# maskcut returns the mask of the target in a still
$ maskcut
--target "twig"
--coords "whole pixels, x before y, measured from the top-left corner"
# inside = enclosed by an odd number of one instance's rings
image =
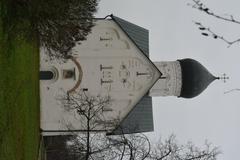
[[[225,91],[224,94],[226,94],[236,91],[240,91],[240,89],[238,88],[234,88],[236,89],[232,89],[228,91]]]
[[[235,19],[233,15],[229,15],[229,17],[219,16],[221,15],[216,14],[212,11],[205,5],[200,1],[202,0],[192,0],[194,4],[187,4],[189,5],[196,9],[198,9],[200,11],[204,12],[206,14],[221,20],[226,21],[237,24],[240,24],[240,21]]]
[[[232,45],[237,43],[240,42],[240,38],[239,38],[235,40],[231,41],[225,38],[223,37],[225,36],[220,35],[213,31],[208,27],[206,27],[199,22],[194,22],[202,32],[202,35],[207,36],[211,35],[214,39],[219,39],[223,41],[229,45],[227,46],[228,48],[232,46]]]

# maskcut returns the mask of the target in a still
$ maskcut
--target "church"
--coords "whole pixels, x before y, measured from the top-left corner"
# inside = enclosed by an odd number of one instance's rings
[[[71,125],[73,130],[82,131],[87,130],[74,112],[68,112],[62,108],[58,99],[59,95],[63,91],[70,95],[77,93],[82,93],[93,96],[110,97],[111,101],[101,112],[106,120],[100,123],[110,124],[116,120],[120,123],[117,125],[110,125],[106,128],[101,127],[104,125],[99,124],[96,130],[105,131],[110,134],[123,134],[145,132],[149,132],[154,130],[152,107],[152,97],[163,96],[175,96],[181,98],[193,98],[197,96],[206,89],[211,82],[219,78],[214,76],[202,65],[197,61],[189,58],[172,61],[162,61],[154,62],[149,59],[149,34],[148,30],[113,15],[103,18],[96,19],[92,32],[88,35],[86,40],[75,46],[72,50],[72,57],[64,63],[59,63],[54,61],[50,61],[43,47],[40,51],[40,110],[41,122],[40,127],[45,135],[58,135],[70,129],[66,127],[66,123]]]

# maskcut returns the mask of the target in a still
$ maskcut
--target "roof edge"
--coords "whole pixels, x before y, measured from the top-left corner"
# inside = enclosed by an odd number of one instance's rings
[[[159,79],[163,74],[162,73],[157,67],[144,52],[136,43],[131,37],[118,22],[115,18],[115,17],[117,17],[112,14],[106,17],[111,17],[111,18],[122,30],[133,43],[140,51],[153,66],[158,71],[159,75],[159,76],[149,89],[151,89],[154,85]],[[130,111],[123,119],[118,126],[114,127],[116,128],[112,130],[109,134],[110,135],[115,131],[116,131],[121,124],[121,122],[123,122],[129,115],[137,105],[139,102],[130,110]],[[140,100],[150,91],[148,90],[141,98]],[[144,29],[148,31],[148,30],[144,28]]]
[[[112,13],[111,15],[108,16],[112,18],[112,19],[123,31],[134,44],[141,52],[150,62],[155,68],[159,73],[160,76],[159,79],[162,75],[162,73],[157,67],[150,59],[144,52],[139,46],[138,48],[138,45],[136,43],[131,37],[124,29],[118,22],[115,18],[116,16],[115,17]],[[144,29],[148,31],[147,29],[143,28]],[[154,85],[156,83],[155,81]],[[107,15],[106,17],[108,17]]]

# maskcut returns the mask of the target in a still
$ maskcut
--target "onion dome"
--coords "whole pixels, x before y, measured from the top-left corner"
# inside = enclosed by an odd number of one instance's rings
[[[220,79],[211,74],[206,68],[197,61],[192,59],[184,59],[180,60],[177,60],[180,62],[182,75],[182,85],[181,92],[179,97],[188,98],[192,98],[197,96],[207,88],[210,83],[216,79]]]

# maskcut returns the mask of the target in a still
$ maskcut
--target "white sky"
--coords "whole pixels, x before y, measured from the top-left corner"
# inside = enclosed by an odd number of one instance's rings
[[[160,97],[154,98],[154,121],[155,131],[149,135],[153,138],[166,137],[172,133],[175,133],[179,142],[184,143],[189,140],[193,141],[197,145],[202,145],[206,139],[207,139],[215,145],[220,146],[223,154],[219,156],[219,160],[237,160],[239,156],[238,152],[240,144],[240,126],[238,122],[240,122],[240,100],[240,92],[235,92],[228,94],[223,93],[230,89],[239,87],[240,76],[238,72],[240,53],[240,45],[236,44],[229,48],[224,42],[201,36],[200,32],[192,21],[199,21],[209,26],[214,30],[232,40],[240,36],[239,26],[234,24],[224,23],[206,15],[186,5],[192,0],[101,0],[97,17],[103,17],[112,13],[117,16],[150,30],[150,57],[153,61],[174,60],[182,58],[194,58],[200,62],[213,74],[218,76],[226,72],[231,79],[226,83],[219,81],[214,82],[199,96],[193,99],[185,99],[173,97]],[[224,14],[232,14],[240,19],[240,1],[236,0],[208,0],[206,4],[217,13]]]

